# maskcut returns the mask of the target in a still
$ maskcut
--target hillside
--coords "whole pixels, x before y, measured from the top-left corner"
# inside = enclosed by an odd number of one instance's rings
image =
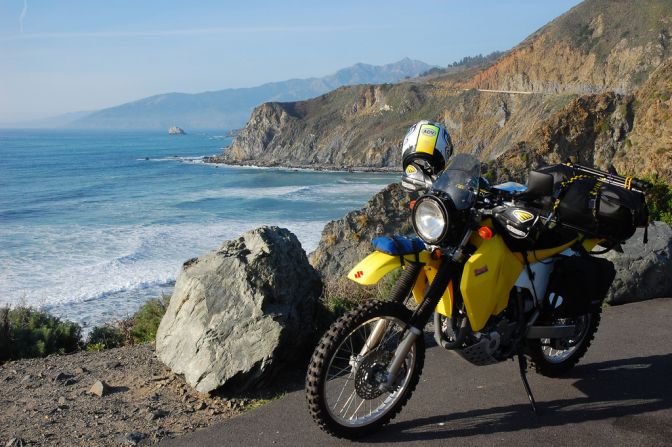
[[[212,128],[236,129],[243,126],[248,119],[253,108],[266,101],[290,101],[311,98],[322,94],[344,85],[396,82],[405,78],[417,76],[431,68],[428,64],[406,58],[395,63],[379,66],[357,64],[322,78],[296,79],[265,84],[257,87],[220,90],[195,94],[177,93],[170,93],[153,96],[117,106],[97,111],[68,123],[70,128],[121,129],[165,129],[176,124],[186,129]]]
[[[228,163],[267,165],[318,165],[344,169],[352,166],[385,167],[399,166],[399,146],[406,128],[417,119],[426,118],[443,122],[450,131],[458,151],[474,153],[485,160],[518,160],[525,166],[550,162],[571,151],[582,160],[591,160],[603,168],[612,162],[629,172],[669,175],[670,121],[665,119],[669,97],[658,91],[666,85],[672,28],[672,2],[665,0],[634,2],[619,0],[587,0],[540,29],[488,66],[392,85],[345,87],[315,99],[290,103],[267,103],[255,109],[249,122],[220,160]],[[651,150],[658,151],[655,163],[639,163]],[[518,90],[526,93],[506,93],[488,92],[479,90]],[[493,164],[496,172],[505,173],[500,161]],[[577,139],[576,132],[591,134]],[[572,117],[576,120],[562,127]]]

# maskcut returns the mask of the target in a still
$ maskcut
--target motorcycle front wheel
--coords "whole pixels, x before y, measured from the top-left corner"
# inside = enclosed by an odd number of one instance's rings
[[[310,412],[317,424],[325,431],[338,437],[354,439],[371,433],[394,418],[409,399],[417,384],[424,364],[425,347],[423,337],[418,337],[407,355],[391,389],[380,387],[385,381],[387,369],[404,335],[411,316],[411,311],[398,303],[374,301],[364,304],[337,320],[323,337],[314,352],[309,365],[306,380],[306,394]]]

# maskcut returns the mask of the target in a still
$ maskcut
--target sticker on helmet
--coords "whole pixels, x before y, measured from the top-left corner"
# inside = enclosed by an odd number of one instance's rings
[[[408,165],[405,171],[406,173],[410,175],[411,174],[415,174],[417,171],[415,167],[411,165]]]
[[[531,213],[526,211],[520,210],[516,210],[512,213],[514,216],[519,222],[523,223],[533,219],[535,216]]]
[[[423,125],[421,126],[416,146],[416,152],[426,153],[432,155],[436,146],[438,135],[439,128],[437,126],[429,125]]]

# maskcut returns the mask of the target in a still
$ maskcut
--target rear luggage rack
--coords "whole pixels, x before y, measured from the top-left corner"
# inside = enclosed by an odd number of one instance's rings
[[[567,162],[566,165],[572,168],[577,172],[595,177],[601,182],[611,185],[634,191],[639,193],[644,194],[653,186],[652,184],[643,180],[635,178],[631,176],[622,176],[593,168]]]

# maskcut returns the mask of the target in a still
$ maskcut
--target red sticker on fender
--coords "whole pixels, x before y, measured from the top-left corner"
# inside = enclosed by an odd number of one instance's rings
[[[475,276],[479,276],[489,271],[488,270],[487,264],[486,266],[474,270]]]

